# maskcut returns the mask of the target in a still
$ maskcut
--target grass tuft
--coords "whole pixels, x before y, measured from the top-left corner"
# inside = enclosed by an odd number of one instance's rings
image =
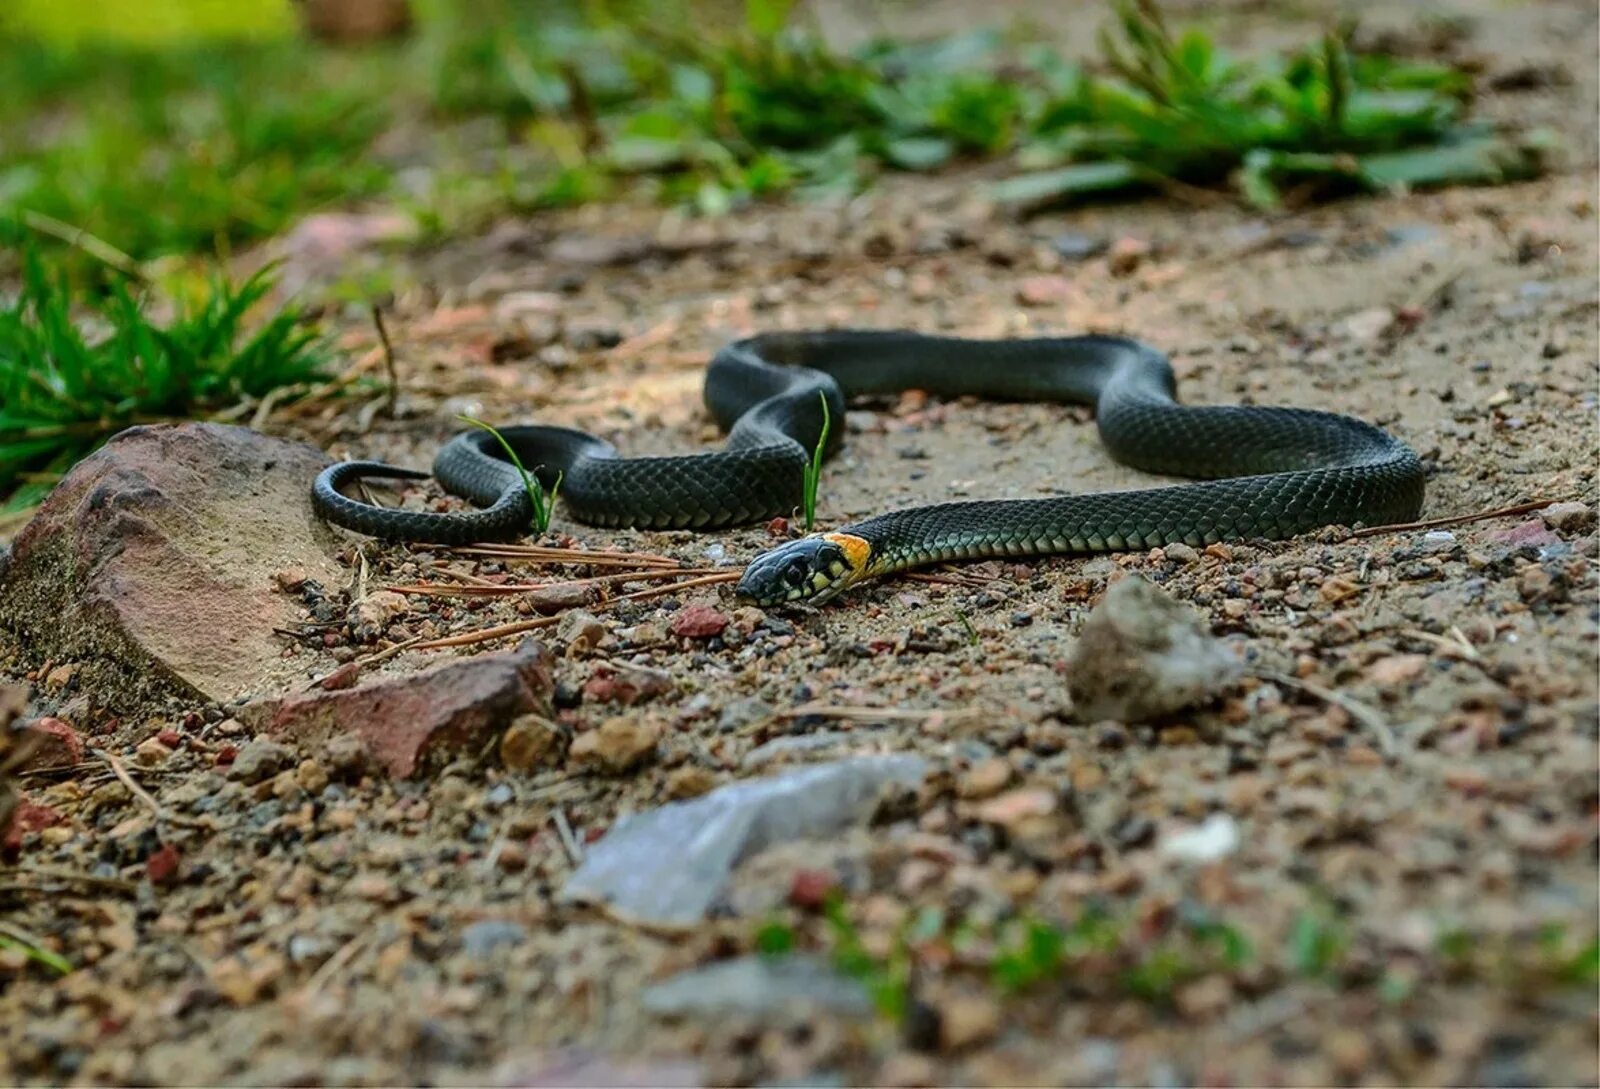
[[[555,502],[564,473],[558,471],[547,495],[536,475],[538,468],[531,472],[525,468],[515,450],[499,431],[490,424],[469,416],[459,415],[458,420],[487,432],[495,438],[522,478],[533,511],[532,526],[540,535],[547,531],[553,514]]]
[[[49,272],[34,247],[24,246],[21,288],[0,311],[0,493],[11,510],[34,504],[73,463],[128,426],[202,416],[320,378],[328,356],[321,338],[294,307],[284,307],[255,324],[252,316],[273,288],[272,269],[266,268],[237,285],[219,277],[165,321],[156,319],[122,279],[114,279],[103,294],[85,294],[75,301],[65,274]]]
[[[805,528],[808,533],[814,528],[817,497],[824,454],[830,434],[831,426],[830,408],[825,394],[819,393],[822,411],[822,424],[818,439],[813,449],[810,460],[804,471],[803,507]]]

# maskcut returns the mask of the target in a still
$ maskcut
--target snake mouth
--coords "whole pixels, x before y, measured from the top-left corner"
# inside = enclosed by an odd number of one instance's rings
[[[735,589],[736,595],[763,607],[799,603],[820,604],[835,596],[860,578],[865,565],[860,562],[871,549],[867,542],[846,534],[826,534],[788,542],[756,557],[745,570]]]

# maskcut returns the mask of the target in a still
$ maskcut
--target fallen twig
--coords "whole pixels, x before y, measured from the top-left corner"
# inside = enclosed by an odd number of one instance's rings
[[[370,306],[370,311],[380,342],[387,383],[384,404],[385,414],[392,419],[396,417],[399,384],[394,351],[386,326],[381,308],[374,301]]]
[[[1384,756],[1393,758],[1398,752],[1397,740],[1387,722],[1373,709],[1347,696],[1317,684],[1271,670],[1254,670],[1253,675],[1261,679],[1296,689],[1344,709],[1373,736]]]
[[[509,596],[549,589],[609,585],[634,581],[653,581],[681,576],[701,576],[724,572],[727,568],[687,568],[670,570],[656,568],[643,571],[627,572],[556,582],[505,584],[478,582],[466,585],[450,586],[423,583],[392,585],[386,588],[395,593],[444,597],[486,597]]]
[[[1400,524],[1370,527],[1354,530],[1350,536],[1359,538],[1424,529],[1448,527],[1534,512],[1563,501],[1559,499],[1545,499],[1471,514]]]
[[[149,808],[157,821],[184,827],[190,827],[210,830],[211,826],[208,822],[167,813],[157,800],[142,787],[134,781],[117,757],[103,750],[91,749],[92,754],[107,764],[118,780],[136,799]]]
[[[520,634],[558,623],[561,618],[560,613],[530,620],[513,622],[479,630],[408,644],[414,649],[427,650],[469,645]],[[731,570],[726,572],[687,580],[619,596],[590,606],[594,610],[604,610],[619,602],[641,600],[661,596],[679,590],[734,581],[741,575],[739,571]]]
[[[562,808],[558,806],[552,810],[552,819],[555,825],[564,848],[570,860],[575,867],[581,865],[584,857],[582,848]]]
[[[481,558],[506,559],[579,565],[610,566],[630,565],[644,567],[682,567],[681,561],[665,556],[616,550],[589,550],[531,545],[503,544],[479,544],[449,549],[453,554]]]

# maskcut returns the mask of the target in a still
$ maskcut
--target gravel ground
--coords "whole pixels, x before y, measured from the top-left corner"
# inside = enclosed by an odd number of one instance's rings
[[[0,918],[80,966],[63,979],[0,949],[0,1081],[107,1083],[618,1083],[640,1072],[650,1082],[1596,1084],[1596,447],[1597,282],[1594,12],[1582,4],[1460,4],[1469,21],[1450,48],[1484,56],[1492,74],[1536,62],[1566,82],[1489,98],[1489,113],[1560,124],[1572,149],[1566,170],[1533,185],[1340,203],[1268,221],[1231,206],[1141,202],[1005,223],[974,201],[974,174],[891,181],[845,209],[765,208],[709,224],[642,209],[588,209],[418,254],[391,317],[404,389],[395,420],[357,399],[275,417],[272,427],[344,453],[425,465],[460,411],[581,426],[638,453],[687,449],[714,437],[698,401],[703,361],[729,337],[762,329],[864,324],[998,336],[1088,330],[1129,332],[1171,352],[1186,402],[1292,404],[1348,412],[1392,429],[1427,460],[1430,520],[1554,499],[1578,505],[1427,530],[961,567],[938,581],[886,580],[812,613],[741,611],[725,585],[607,607],[542,632],[557,654],[559,724],[580,740],[529,772],[469,761],[415,783],[382,780],[349,751],[269,751],[214,708],[194,707],[95,727],[152,801],[132,797],[108,767],[22,779],[28,798],[60,819],[25,836],[16,869],[0,871]],[[864,830],[759,856],[737,875],[730,914],[684,932],[652,932],[559,902],[575,857],[619,818],[752,775],[749,753],[776,740],[779,764],[859,752],[918,751],[940,770]],[[1086,412],[1057,406],[938,402],[910,394],[850,412],[844,452],[825,469],[819,517],[832,526],[892,506],[978,495],[1015,497],[1150,483],[1106,457]],[[1108,584],[1135,572],[1192,606],[1245,660],[1245,676],[1212,705],[1150,725],[1071,722],[1062,671],[1077,631]],[[645,984],[779,940],[830,954],[859,945],[875,980],[915,963],[899,1016],[832,1013],[661,1018],[640,1005]],[[514,602],[412,596],[373,629],[291,648],[309,679],[391,643],[524,618]],[[697,566],[737,563],[771,542],[763,528],[710,536],[602,532],[557,519],[552,539],[663,553]],[[351,543],[371,586],[458,574],[493,581],[551,577],[514,564]],[[1073,970],[1018,988],[995,981],[1018,918],[1073,926]],[[1305,23],[1235,4],[1238,41],[1270,40]],[[44,703],[73,706],[71,669],[31,673]],[[403,671],[468,649],[397,654],[384,668]],[[648,668],[639,702],[618,702],[617,676]],[[620,746],[634,766],[608,772],[605,754]],[[347,332],[358,356],[371,337],[353,318]]]

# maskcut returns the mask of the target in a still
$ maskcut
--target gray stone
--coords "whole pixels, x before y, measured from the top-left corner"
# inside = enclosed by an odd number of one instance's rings
[[[1209,700],[1242,671],[1242,662],[1203,626],[1199,615],[1139,576],[1131,575],[1111,586],[1089,617],[1068,659],[1067,684],[1077,719],[1084,722],[1111,720],[1129,723],[1146,721]]]
[[[522,944],[528,937],[526,929],[517,923],[506,920],[486,919],[471,924],[462,931],[461,942],[463,950],[470,955],[478,957],[490,956],[503,949]]]
[[[618,917],[655,925],[687,926],[699,921],[722,896],[732,872],[741,862],[778,843],[829,837],[869,819],[885,786],[915,786],[927,771],[927,761],[910,753],[862,757],[807,767],[776,776],[732,784],[695,799],[622,818],[604,838],[590,848],[581,867],[568,881],[562,894],[566,900],[605,905]]]
[[[645,988],[640,999],[645,1010],[659,1016],[680,1018],[767,1017],[800,1007],[853,1015],[871,1013],[873,1002],[862,983],[841,974],[823,958],[805,955],[768,956],[750,955],[687,971]]]

